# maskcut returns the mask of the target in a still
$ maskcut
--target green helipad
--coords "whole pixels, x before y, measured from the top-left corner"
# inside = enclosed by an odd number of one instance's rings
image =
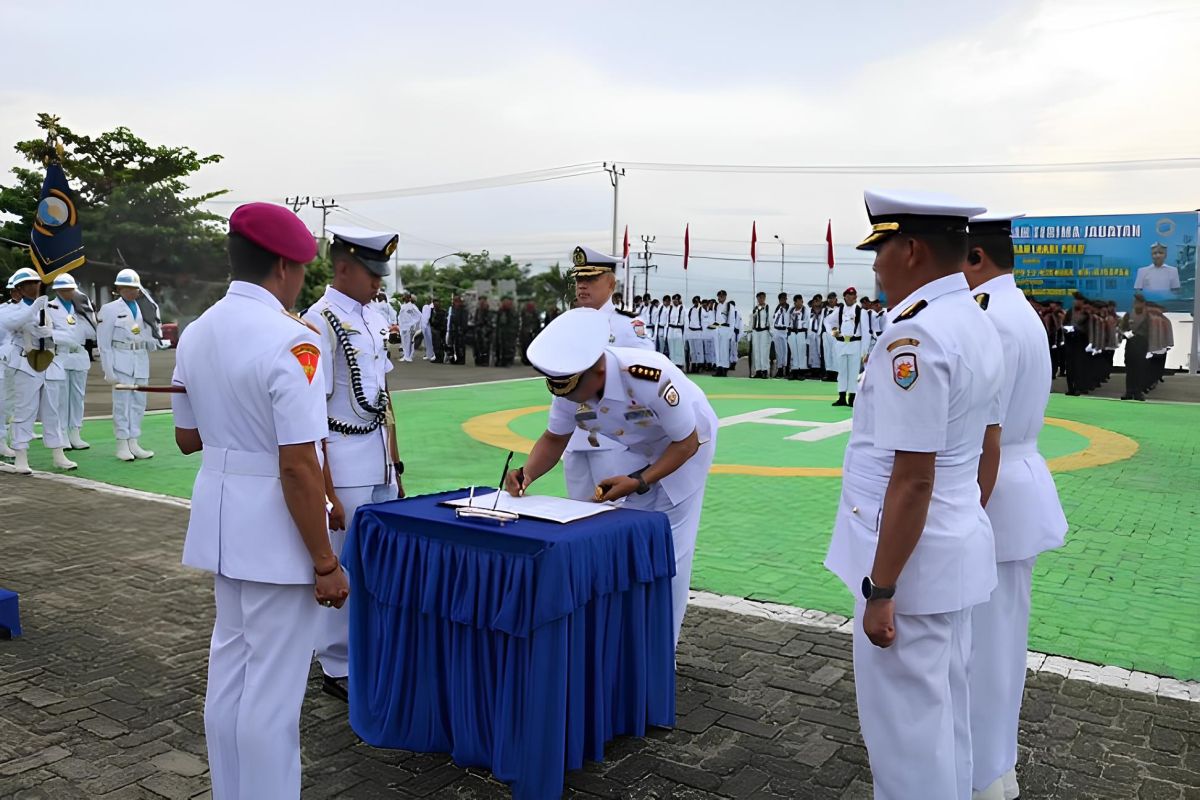
[[[1066,547],[1041,557],[1036,570],[1030,649],[1185,679],[1200,679],[1200,518],[1196,496],[1200,434],[1194,406],[1139,404],[1055,395],[1040,446],[1052,465],[1071,529]],[[700,378],[723,424],[706,500],[693,576],[695,589],[842,613],[852,610],[852,598],[822,564],[837,504],[841,458],[847,436],[848,413],[829,406],[829,383]],[[526,450],[542,429],[548,397],[540,380],[530,380],[396,393],[408,492],[428,492],[472,484],[495,484],[508,448]],[[148,415],[142,443],[159,453],[152,461],[123,464],[111,457],[112,425],[104,419],[88,422],[83,433],[95,449],[77,455],[79,477],[187,498],[199,459],[180,456],[174,449],[171,416]],[[538,483],[538,492],[563,494],[561,468]],[[31,459],[35,468],[49,468],[48,453],[35,446]]]

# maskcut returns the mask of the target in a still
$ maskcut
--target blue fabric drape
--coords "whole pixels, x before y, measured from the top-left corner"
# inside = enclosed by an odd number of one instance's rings
[[[350,723],[368,745],[425,752],[449,752],[458,765],[485,767],[513,787],[515,800],[538,800],[561,797],[564,770],[581,768],[584,759],[602,759],[604,744],[619,734],[643,735],[647,725],[674,725],[674,661],[670,579],[676,570],[669,522],[663,513],[618,510],[566,525],[524,519],[505,525],[456,519],[452,510],[437,503],[464,495],[462,490],[361,507],[355,515],[342,557],[351,580],[350,657]]]

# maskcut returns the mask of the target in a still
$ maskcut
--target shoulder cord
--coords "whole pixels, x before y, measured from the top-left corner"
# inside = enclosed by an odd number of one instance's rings
[[[328,417],[328,427],[334,432],[349,435],[359,435],[371,433],[378,429],[386,420],[389,403],[389,399],[385,389],[380,389],[377,405],[371,405],[366,399],[362,384],[361,370],[349,341],[349,336],[339,319],[328,307],[320,312],[334,333],[340,348],[345,356],[349,371],[351,388],[356,403],[374,418],[366,425],[353,425]]]

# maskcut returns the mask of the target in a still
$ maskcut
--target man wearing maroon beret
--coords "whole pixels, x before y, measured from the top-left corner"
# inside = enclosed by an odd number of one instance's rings
[[[172,395],[177,442],[183,454],[203,452],[194,488],[182,563],[213,572],[216,615],[211,643],[204,719],[214,800],[294,800],[301,795],[299,718],[314,643],[313,633],[321,606],[340,607],[348,597],[348,583],[329,541],[322,450],[327,430],[322,354],[316,333],[288,312],[304,284],[305,265],[317,255],[314,239],[293,211],[272,204],[256,203],[240,206],[231,217],[228,250],[233,279],[226,296],[185,329],[179,343],[173,383],[187,391]]]

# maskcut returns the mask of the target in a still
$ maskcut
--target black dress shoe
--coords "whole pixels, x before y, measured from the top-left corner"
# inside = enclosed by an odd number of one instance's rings
[[[324,676],[322,686],[322,691],[343,702],[348,703],[348,699],[347,678],[333,678],[328,676]]]

